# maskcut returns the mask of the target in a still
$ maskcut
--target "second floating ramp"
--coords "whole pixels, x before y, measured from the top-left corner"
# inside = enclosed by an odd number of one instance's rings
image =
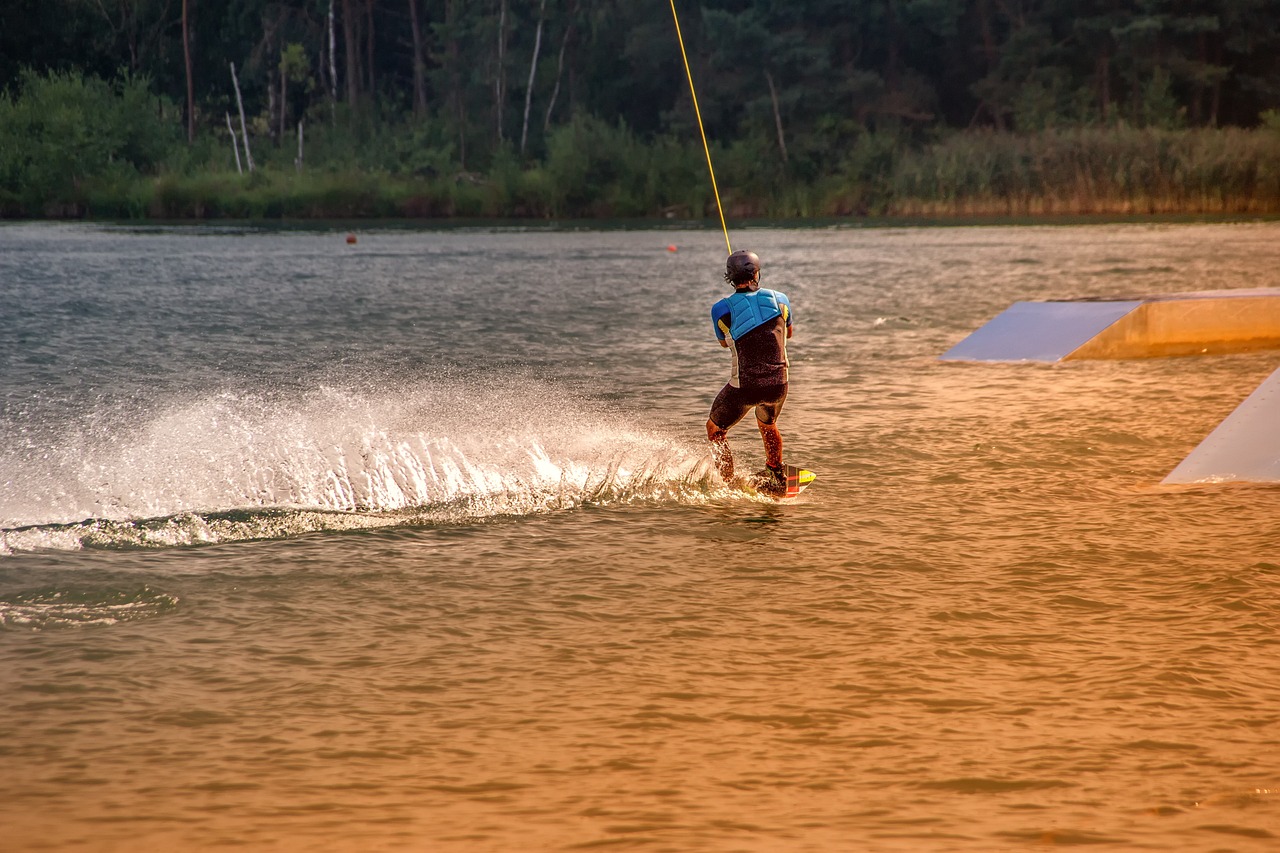
[[[1187,456],[1162,482],[1169,484],[1211,483],[1234,481],[1265,483],[1280,483],[1280,444],[1277,440],[1277,424],[1280,420],[1280,369],[1273,373]]]
[[[939,357],[947,361],[1054,362],[1070,359],[1113,359],[1206,354],[1280,348],[1280,287],[1243,290],[1205,291],[1142,297],[1026,302],[1017,302]]]

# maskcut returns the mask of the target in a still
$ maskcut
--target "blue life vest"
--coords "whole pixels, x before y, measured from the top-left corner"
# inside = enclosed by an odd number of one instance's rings
[[[730,321],[727,330],[721,324],[720,329],[727,332],[729,336],[736,340],[756,328],[784,314],[776,292],[765,289],[748,292],[737,292],[721,300],[717,307],[725,305]],[[721,312],[718,323],[725,312]]]

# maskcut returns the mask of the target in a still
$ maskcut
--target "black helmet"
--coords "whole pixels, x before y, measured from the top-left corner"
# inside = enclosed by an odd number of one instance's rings
[[[760,259],[755,253],[744,250],[739,250],[729,255],[726,264],[725,280],[729,283],[736,285],[745,283],[754,280],[760,271],[761,267]]]

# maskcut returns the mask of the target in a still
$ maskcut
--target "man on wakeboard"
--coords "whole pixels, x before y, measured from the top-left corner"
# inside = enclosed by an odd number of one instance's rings
[[[726,433],[753,408],[764,445],[768,475],[774,488],[785,486],[782,458],[782,437],[776,424],[788,393],[788,363],[786,344],[793,332],[790,302],[784,293],[760,288],[761,259],[753,252],[740,250],[727,256],[725,280],[734,287],[734,294],[715,302],[710,315],[718,342],[732,352],[732,370],[730,379],[714,400],[706,426],[717,471],[726,482],[731,482],[734,472],[734,461]]]

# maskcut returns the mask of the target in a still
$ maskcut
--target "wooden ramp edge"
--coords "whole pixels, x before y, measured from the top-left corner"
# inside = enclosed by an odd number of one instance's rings
[[[1018,362],[1055,362],[1071,359],[1114,359],[1211,354],[1280,348],[1280,288],[1208,291],[1131,298],[1017,302],[939,357],[945,361]]]

